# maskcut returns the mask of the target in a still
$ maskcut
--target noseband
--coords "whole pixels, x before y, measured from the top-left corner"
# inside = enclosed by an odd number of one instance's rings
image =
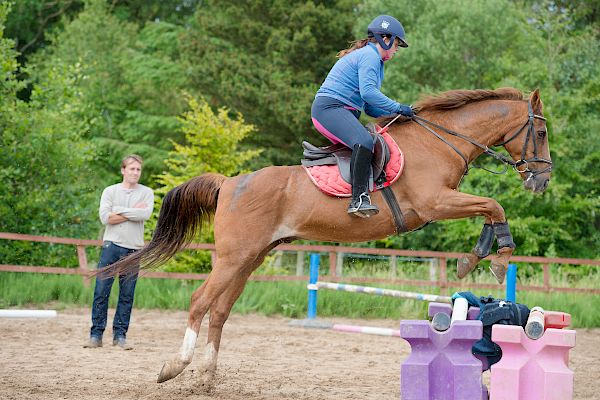
[[[528,119],[519,129],[506,140],[493,146],[503,146],[514,140],[525,130],[526,136],[523,146],[520,160],[515,161],[496,151],[491,149],[487,146],[480,143],[470,137],[451,130],[423,118],[417,115],[413,117],[414,122],[418,124],[431,133],[450,147],[462,158],[465,163],[465,169],[464,176],[468,173],[469,167],[469,163],[468,159],[456,146],[449,142],[430,127],[439,129],[451,135],[466,141],[481,149],[486,154],[500,161],[508,166],[512,166],[515,171],[519,173],[529,173],[531,178],[543,173],[552,171],[552,161],[542,158],[538,156],[538,146],[535,138],[534,119],[546,121],[544,117],[540,115],[534,114],[530,100],[528,102]],[[543,163],[548,164],[548,167],[538,170],[529,169],[529,163]],[[533,144],[534,150],[533,158],[525,159],[530,140]],[[484,169],[489,172],[493,172],[482,167],[478,167]],[[505,170],[498,173],[503,173],[507,170]],[[391,124],[392,120],[386,127]]]

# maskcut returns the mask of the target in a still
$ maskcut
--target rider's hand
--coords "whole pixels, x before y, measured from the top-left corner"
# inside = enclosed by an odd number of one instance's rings
[[[398,113],[408,118],[413,118],[415,114],[412,108],[411,107],[406,105],[400,104],[399,106]]]

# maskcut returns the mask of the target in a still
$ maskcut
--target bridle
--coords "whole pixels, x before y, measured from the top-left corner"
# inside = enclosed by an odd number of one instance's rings
[[[421,117],[417,115],[413,116],[413,121],[431,133],[455,151],[463,160],[465,164],[465,170],[464,175],[467,175],[469,170],[469,162],[467,157],[454,145],[445,139],[431,127],[436,128],[468,142],[481,149],[486,154],[506,164],[507,168],[503,171],[499,172],[491,171],[483,167],[477,166],[473,166],[497,174],[501,174],[505,173],[508,166],[512,166],[515,171],[519,173],[529,173],[531,178],[543,173],[552,172],[552,161],[538,156],[538,147],[535,137],[534,119],[538,119],[543,121],[547,121],[543,116],[534,114],[530,100],[528,103],[528,118],[520,128],[506,140],[493,146],[503,146],[514,140],[525,130],[526,136],[522,149],[520,160],[515,161],[501,153],[491,149],[487,146],[480,143],[470,137],[451,130]],[[529,168],[529,163],[543,163],[548,165],[545,169],[534,170]],[[530,140],[533,143],[534,153],[532,158],[525,159]],[[383,131],[400,116],[397,116],[384,127],[381,131]]]

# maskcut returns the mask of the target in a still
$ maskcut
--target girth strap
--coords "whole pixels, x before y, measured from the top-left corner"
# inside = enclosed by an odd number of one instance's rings
[[[397,235],[408,231],[406,226],[402,212],[397,200],[390,186],[382,187],[382,194],[386,202],[392,213]]]

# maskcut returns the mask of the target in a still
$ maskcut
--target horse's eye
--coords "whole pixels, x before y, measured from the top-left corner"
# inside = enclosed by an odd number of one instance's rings
[[[537,134],[539,138],[543,138],[545,137],[547,133],[546,130],[541,130],[537,131]]]

